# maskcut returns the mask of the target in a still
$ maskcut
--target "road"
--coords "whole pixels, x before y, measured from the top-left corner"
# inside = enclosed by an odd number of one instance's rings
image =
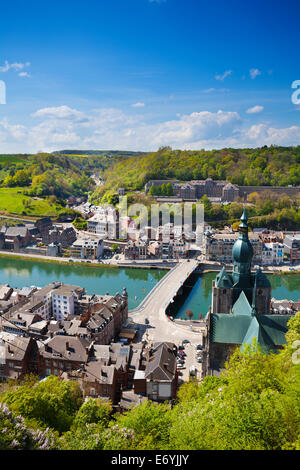
[[[129,311],[129,315],[139,328],[139,340],[145,340],[149,343],[160,342],[171,342],[177,345],[181,345],[183,340],[188,340],[189,343],[185,345],[186,357],[185,363],[186,368],[182,370],[182,380],[188,380],[189,374],[189,367],[193,364],[198,372],[197,378],[200,378],[201,372],[201,364],[197,363],[196,358],[196,344],[203,344],[203,331],[194,331],[184,326],[178,325],[168,319],[165,313],[165,309],[190,273],[192,273],[198,264],[197,260],[182,260],[158,283],[140,305],[136,310]],[[145,317],[149,322],[148,326],[145,323]]]

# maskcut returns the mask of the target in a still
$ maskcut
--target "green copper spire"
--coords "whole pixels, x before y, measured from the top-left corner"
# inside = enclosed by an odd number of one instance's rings
[[[247,225],[248,220],[245,208],[243,212],[243,213],[240,219],[241,220],[241,224],[239,225],[239,229],[242,231],[244,231],[248,233],[248,223]]]
[[[232,256],[234,265],[232,275],[233,281],[235,286],[243,289],[251,287],[251,265],[253,254],[254,254],[253,249],[248,237],[248,228],[246,211],[244,210],[240,220],[242,221],[239,227],[239,235],[238,239],[234,244],[232,251]]]

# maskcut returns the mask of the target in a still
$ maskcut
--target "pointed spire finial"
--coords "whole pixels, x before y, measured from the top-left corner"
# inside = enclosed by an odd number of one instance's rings
[[[245,210],[244,208],[243,213],[240,219],[241,220],[241,224],[239,226],[240,229],[242,229],[242,231],[246,231],[248,234],[248,223],[247,225],[248,220],[246,212],[246,208]]]

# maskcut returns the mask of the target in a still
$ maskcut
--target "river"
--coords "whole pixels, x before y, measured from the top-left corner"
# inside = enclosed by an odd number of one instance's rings
[[[186,318],[186,311],[191,310],[194,314],[194,319],[199,319],[199,313],[201,313],[203,317],[206,315],[211,304],[212,281],[216,278],[217,272],[211,272],[198,276],[195,284],[188,289],[182,297],[181,299],[179,298],[175,309],[177,318]],[[281,275],[269,274],[267,276],[271,283],[272,289],[271,297],[277,299],[286,299],[294,301],[298,301],[300,298],[300,274],[291,274],[293,273]]]
[[[122,291],[123,287],[127,287],[129,310],[136,308],[147,294],[151,291],[154,286],[168,271],[156,269],[118,268],[85,266],[49,263],[22,259],[0,258],[0,284],[8,283],[11,287],[20,288],[33,285],[43,287],[53,281],[60,281],[64,283],[84,287],[87,294],[108,294],[113,295]],[[216,272],[197,276],[196,283],[190,286],[176,303],[176,308],[173,314],[178,318],[186,318],[185,313],[189,308],[194,314],[194,318],[198,320],[200,312],[205,316],[211,303],[212,280],[216,277]],[[297,301],[300,297],[300,274],[286,274],[281,276],[277,275],[268,275],[272,286],[272,297]]]
[[[124,268],[99,267],[62,264],[50,263],[29,260],[5,258],[0,258],[0,284],[4,284],[8,283],[11,287],[20,288],[27,286],[34,286],[43,287],[53,281],[59,281],[67,284],[80,286],[85,288],[87,294],[106,294],[115,295],[117,292],[122,293],[123,287],[127,287],[129,309],[133,309],[137,307],[146,295],[151,291],[154,286],[168,271],[156,269]]]

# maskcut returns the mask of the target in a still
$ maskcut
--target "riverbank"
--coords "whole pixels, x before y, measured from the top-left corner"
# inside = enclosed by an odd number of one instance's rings
[[[113,264],[108,266],[108,264],[102,263],[91,263],[76,261],[71,261],[73,262],[56,257],[37,256],[32,254],[28,255],[24,253],[20,254],[21,253],[15,253],[9,252],[11,253],[0,252],[0,258],[15,259],[26,261],[31,261],[35,262],[37,261],[44,262],[49,264],[70,265],[78,266],[82,267],[83,265],[86,267],[92,267],[105,268],[109,267],[114,268],[118,268],[118,266]]]
[[[38,261],[50,263],[69,265],[77,265],[90,267],[107,268],[107,267],[114,268],[126,269],[130,268],[143,269],[150,269],[169,270],[174,267],[175,263],[167,263],[161,262],[158,260],[155,264],[155,261],[149,262],[135,261],[123,263],[119,263],[115,261],[111,261],[109,260],[101,262],[94,260],[77,260],[72,257],[72,261],[69,261],[70,258],[66,259],[59,257],[54,257],[39,255],[20,253],[0,251],[0,257],[11,259],[16,259],[34,261]]]
[[[260,266],[261,271],[266,274],[274,274],[278,275],[285,274],[294,274],[292,273],[299,274],[300,272],[300,264],[298,265],[290,266],[286,265],[280,266],[276,265],[272,266]],[[227,271],[232,271],[234,265],[230,264],[218,264],[212,263],[212,264],[205,262],[200,262],[200,267],[201,273],[220,272],[223,266],[224,266]],[[252,270],[254,271],[255,269],[253,266]]]

